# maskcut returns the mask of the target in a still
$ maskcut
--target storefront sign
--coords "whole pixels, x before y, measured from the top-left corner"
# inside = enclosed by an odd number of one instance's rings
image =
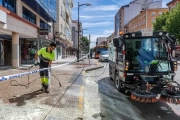
[[[39,29],[39,35],[49,35],[49,33],[48,29]]]

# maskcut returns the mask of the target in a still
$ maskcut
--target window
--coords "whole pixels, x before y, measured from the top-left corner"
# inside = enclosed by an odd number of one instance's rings
[[[156,16],[156,13],[155,12],[151,12],[151,16]]]
[[[159,16],[160,15],[164,12],[159,12]]]
[[[72,27],[72,31],[75,32],[75,27]]]
[[[2,6],[13,12],[16,13],[16,0],[0,0],[0,4],[4,5]]]
[[[63,18],[63,10],[61,5],[61,15]]]
[[[154,19],[151,20],[153,24],[155,21],[155,19]]]
[[[31,11],[27,9],[23,6],[23,18],[31,22],[32,23],[36,24],[36,15],[31,12]]]
[[[40,18],[40,26],[41,28],[48,29],[49,32],[51,32],[51,26],[46,23],[42,20]]]

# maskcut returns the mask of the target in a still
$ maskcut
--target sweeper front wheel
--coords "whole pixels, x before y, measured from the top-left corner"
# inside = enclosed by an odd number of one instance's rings
[[[120,80],[118,75],[116,73],[115,78],[114,82],[115,80],[115,85],[118,91],[121,92],[125,92],[125,90],[123,82]]]

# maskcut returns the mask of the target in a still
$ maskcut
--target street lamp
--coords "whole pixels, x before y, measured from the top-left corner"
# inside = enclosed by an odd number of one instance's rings
[[[80,32],[79,27],[80,27],[79,22],[79,10],[80,6],[84,6],[83,5],[87,6],[91,6],[92,5],[88,3],[84,4],[79,4],[79,1],[78,4],[78,44],[77,57],[77,62],[79,62],[79,30]]]

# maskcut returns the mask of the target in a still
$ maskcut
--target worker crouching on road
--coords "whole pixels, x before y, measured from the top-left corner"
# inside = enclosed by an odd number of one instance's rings
[[[54,50],[56,48],[56,44],[54,43],[52,43],[47,47],[42,48],[36,53],[35,58],[35,65],[39,64],[38,63],[38,55],[40,59],[40,60],[39,67],[40,65],[40,69],[47,68],[51,68],[52,61],[55,59],[55,55]],[[41,91],[46,91],[44,92],[49,93],[48,87],[49,83],[49,78],[50,76],[48,70],[43,70],[45,71],[40,71],[40,77],[42,85]]]

